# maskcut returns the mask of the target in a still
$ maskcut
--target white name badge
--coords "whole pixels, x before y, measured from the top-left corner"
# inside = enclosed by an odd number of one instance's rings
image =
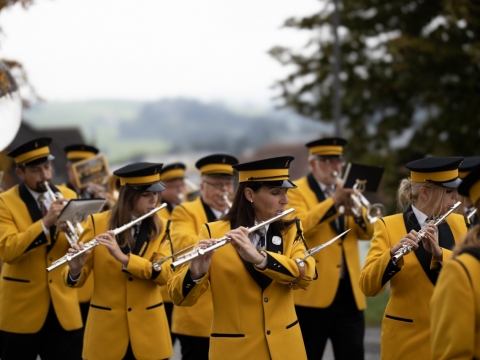
[[[281,237],[277,236],[273,236],[272,241],[273,244],[276,245],[280,245],[282,241]]]

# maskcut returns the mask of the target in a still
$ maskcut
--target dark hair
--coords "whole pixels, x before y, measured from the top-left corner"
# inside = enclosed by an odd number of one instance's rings
[[[126,186],[121,186],[119,192],[118,200],[112,208],[109,223],[109,228],[114,229],[124,225],[132,221],[132,214],[134,206],[142,195],[142,191],[138,191]],[[142,221],[147,223],[150,230],[149,239],[156,238],[160,233],[164,225],[156,213]],[[135,243],[131,231],[125,231],[115,236],[120,247],[128,246],[133,249]]]
[[[232,206],[228,213],[221,220],[226,220],[233,221],[237,227],[239,226],[250,227],[255,225],[255,212],[251,203],[246,198],[244,194],[244,189],[249,188],[256,193],[263,187],[269,187],[257,182],[241,182],[238,187],[233,202]],[[282,219],[269,225],[278,233],[285,232],[295,223],[295,219],[286,220]]]

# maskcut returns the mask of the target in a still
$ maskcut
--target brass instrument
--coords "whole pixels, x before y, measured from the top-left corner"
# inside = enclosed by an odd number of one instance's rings
[[[379,203],[370,204],[370,203],[365,197],[362,193],[365,189],[365,185],[366,181],[362,181],[357,179],[356,183],[353,187],[353,193],[351,196],[353,203],[351,210],[355,217],[362,217],[362,208],[365,207],[366,209],[366,218],[369,223],[374,223],[378,219],[386,215],[386,210],[384,205]]]
[[[229,243],[230,237],[225,236],[216,240],[210,245],[204,248],[196,248],[193,250],[178,257],[178,259],[170,264],[170,267],[174,270],[179,266],[185,263],[189,262],[195,258],[208,252],[223,246]],[[286,210],[281,213],[250,228],[247,229],[249,234],[258,230],[273,222],[274,222],[295,211],[292,207],[291,209]]]
[[[412,251],[413,247],[411,244],[407,243],[407,244],[402,245],[402,247],[398,249],[392,257],[392,261],[395,266],[398,260],[404,256]],[[457,202],[442,216],[434,221],[433,225],[437,226],[444,222],[448,216],[460,206],[462,202]],[[416,240],[417,243],[421,241],[426,235],[425,229],[427,225],[426,225],[418,232],[418,236]]]
[[[62,265],[70,261],[74,258],[99,245],[98,240],[94,239],[84,244],[84,249],[79,250],[75,253],[68,253],[61,258],[53,262],[51,266],[47,268],[48,273],[49,272]],[[132,227],[137,223],[148,217],[153,215],[160,210],[168,205],[164,202],[162,205],[157,207],[146,214],[120,227],[112,230],[115,236],[126,230]]]
[[[84,230],[80,223],[77,221],[72,222],[68,220],[63,223],[57,223],[58,228],[64,231],[66,237],[70,245],[71,245],[77,242],[81,234]],[[63,198],[63,196],[60,192],[54,193],[49,185],[48,181],[44,181],[44,184],[49,194],[52,199],[52,201]],[[62,204],[66,205],[67,201]]]

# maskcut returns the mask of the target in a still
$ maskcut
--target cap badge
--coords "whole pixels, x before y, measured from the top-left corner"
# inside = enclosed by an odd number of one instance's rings
[[[35,148],[38,148],[38,144],[39,143],[35,142]]]
[[[333,143],[335,146],[337,144],[337,140],[334,140]]]
[[[291,160],[287,160],[285,164],[285,168],[288,168],[289,162]]]
[[[225,157],[222,159],[222,163],[225,163],[226,162],[226,158]]]
[[[281,237],[277,236],[273,236],[272,239],[272,243],[275,245],[281,245],[282,241]]]

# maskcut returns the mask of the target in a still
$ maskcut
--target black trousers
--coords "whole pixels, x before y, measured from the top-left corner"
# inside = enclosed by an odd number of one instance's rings
[[[173,303],[169,302],[164,302],[164,307],[169,325],[170,331],[171,329],[172,322],[171,321],[173,309]],[[174,344],[176,338],[177,338],[176,334],[171,333],[172,345]]]
[[[308,360],[321,360],[324,352],[327,340],[330,339],[332,343],[334,354],[336,360],[364,360],[364,345],[363,343],[365,330],[364,317],[363,311],[358,310],[354,298],[349,277],[340,280],[338,291],[332,304],[326,308],[318,308],[295,306],[303,337]]]
[[[210,338],[190,336],[177,334],[176,336],[180,340],[181,346],[182,360],[208,360],[209,344]]]
[[[61,360],[70,359],[68,360],[82,359],[82,350],[83,328],[77,330],[67,331],[62,328],[57,317],[51,303],[45,323],[39,332],[31,334],[23,334],[0,331],[0,358],[3,360],[36,360],[38,355],[44,360]]]

